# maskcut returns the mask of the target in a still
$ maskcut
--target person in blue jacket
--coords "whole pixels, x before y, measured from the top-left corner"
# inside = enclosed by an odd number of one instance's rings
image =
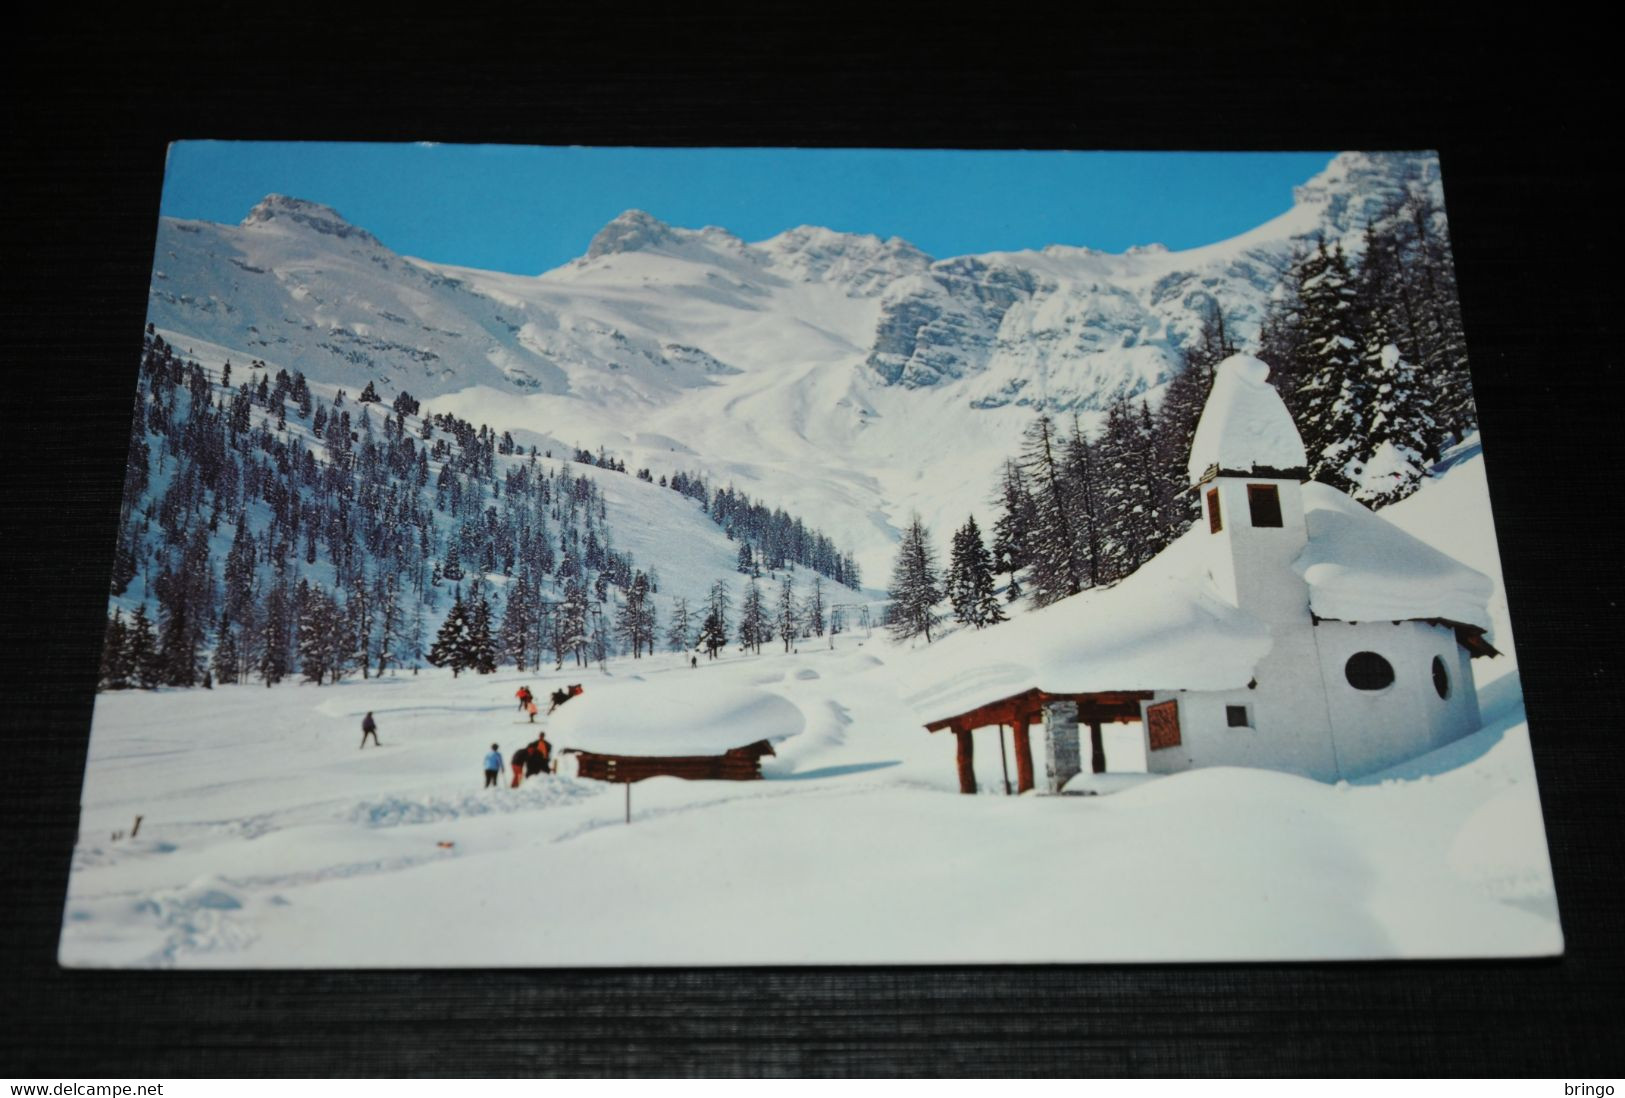
[[[498,778],[502,770],[503,760],[498,745],[493,742],[490,753],[484,758],[485,778],[485,788],[499,787]]]

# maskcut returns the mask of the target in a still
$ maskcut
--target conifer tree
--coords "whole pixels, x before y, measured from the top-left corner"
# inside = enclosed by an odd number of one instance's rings
[[[893,638],[902,640],[922,635],[930,642],[930,629],[941,620],[934,607],[943,599],[937,566],[927,533],[918,514],[913,517],[899,547],[899,554],[889,589],[888,621]]]
[[[822,576],[814,574],[811,590],[804,603],[802,610],[802,619],[804,623],[806,636],[822,637],[826,631],[825,610]]]
[[[127,636],[126,657],[130,676],[135,685],[143,689],[154,689],[162,680],[162,670],[150,619],[147,614],[146,605],[142,603],[132,616]]]
[[[437,667],[451,667],[455,679],[468,665],[467,658],[469,650],[469,626],[468,613],[458,588],[451,608],[437,633],[436,638],[426,657],[430,664]]]
[[[497,667],[495,640],[493,634],[490,602],[483,593],[472,594],[467,636],[466,665],[481,675],[494,673]]]
[[[1036,605],[1043,606],[1080,591],[1084,584],[1083,568],[1078,555],[1079,540],[1072,513],[1077,494],[1068,480],[1067,459],[1049,418],[1041,416],[1027,429],[1021,460],[1022,473],[1029,488],[1033,505],[1032,524],[1025,541],[1032,582],[1032,596]]]
[[[531,586],[528,571],[522,573],[508,593],[499,634],[501,652],[522,672],[532,665],[532,639],[535,631],[534,592]]]
[[[1030,563],[1027,542],[1036,523],[1036,508],[1022,476],[1020,467],[1015,461],[1006,461],[999,495],[994,502],[1001,508],[994,529],[993,555],[996,570],[1010,573],[1007,601],[1013,601],[1021,594],[1015,574]]]
[[[687,598],[679,596],[673,600],[670,622],[667,631],[667,647],[674,652],[687,650],[690,644],[693,627]]]
[[[728,615],[731,608],[731,603],[726,583],[719,579],[713,583],[708,599],[707,611],[701,630],[699,642],[706,650],[709,658],[714,659],[727,644],[729,634]]]
[[[752,576],[742,603],[738,636],[741,644],[759,653],[762,642],[771,638],[771,628],[759,584]]]
[[[1006,620],[996,598],[992,559],[986,548],[974,516],[970,516],[966,524],[955,533],[951,549],[947,585],[948,596],[957,620],[978,628]]]
[[[786,652],[790,651],[801,625],[800,613],[794,591],[792,576],[787,573],[782,582],[777,603],[777,612],[775,622],[778,634]]]
[[[128,647],[128,628],[122,618],[121,611],[116,607],[107,622],[101,665],[100,683],[103,689],[123,689],[129,686],[130,673]]]

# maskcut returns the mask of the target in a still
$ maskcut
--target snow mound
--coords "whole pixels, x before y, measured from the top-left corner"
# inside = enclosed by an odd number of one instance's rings
[[[508,790],[505,795],[493,797],[488,793],[471,791],[457,797],[418,797],[399,795],[357,803],[349,813],[349,821],[375,828],[442,822],[490,814],[535,810],[561,804],[598,793],[598,787],[544,778],[527,780],[518,791]]]
[[[1294,566],[1309,584],[1311,610],[1320,617],[1348,621],[1400,620],[1435,617],[1488,629],[1492,623],[1488,607],[1494,587],[1490,578],[1464,565],[1409,534],[1330,487],[1311,482],[1302,487],[1309,542]]]
[[[1237,354],[1221,362],[1194,437],[1188,469],[1190,483],[1199,482],[1210,467],[1226,470],[1299,469],[1307,465],[1306,453],[1297,428],[1275,388],[1268,382],[1269,366],[1255,357]]]
[[[708,681],[673,687],[668,684],[629,683],[608,691],[589,689],[556,712],[548,734],[556,753],[568,748],[604,753],[648,755],[711,755],[765,739],[776,743],[801,733],[807,723],[801,710],[782,697],[753,687],[713,688]]]

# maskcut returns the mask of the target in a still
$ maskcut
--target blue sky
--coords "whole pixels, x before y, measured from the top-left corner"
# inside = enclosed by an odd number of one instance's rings
[[[171,146],[161,207],[164,215],[235,224],[267,193],[283,193],[329,205],[397,252],[441,262],[526,274],[540,273],[584,253],[595,231],[625,209],[638,208],[679,227],[721,226],[752,242],[801,224],[904,238],[936,258],[1062,243],[1115,251],[1155,241],[1176,249],[1218,241],[1247,230],[1290,208],[1292,187],[1324,168],[1332,153],[1122,153],[872,150],[578,148],[504,146],[190,141]]]

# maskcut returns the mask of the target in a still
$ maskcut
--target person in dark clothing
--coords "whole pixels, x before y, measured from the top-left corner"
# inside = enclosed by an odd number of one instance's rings
[[[377,736],[377,725],[370,710],[365,715],[362,725],[363,735],[360,747],[364,748],[367,738],[371,735],[375,746],[382,746]]]
[[[551,703],[547,712],[549,715],[561,705],[568,701],[570,697],[569,692],[563,688],[552,692],[550,696]]]
[[[502,766],[502,758],[498,745],[493,742],[490,753],[485,757],[484,763],[485,771],[485,788],[499,788],[498,780]]]
[[[538,767],[541,772],[549,772],[551,768],[551,746],[547,740],[544,732],[540,732],[537,740],[533,746],[538,760]]]
[[[511,788],[518,788],[522,782],[528,757],[531,750],[531,745],[525,745],[515,751],[510,760],[512,768],[513,775]]]
[[[525,764],[525,774],[527,778],[545,772],[547,768],[547,753],[540,739],[529,744]]]

